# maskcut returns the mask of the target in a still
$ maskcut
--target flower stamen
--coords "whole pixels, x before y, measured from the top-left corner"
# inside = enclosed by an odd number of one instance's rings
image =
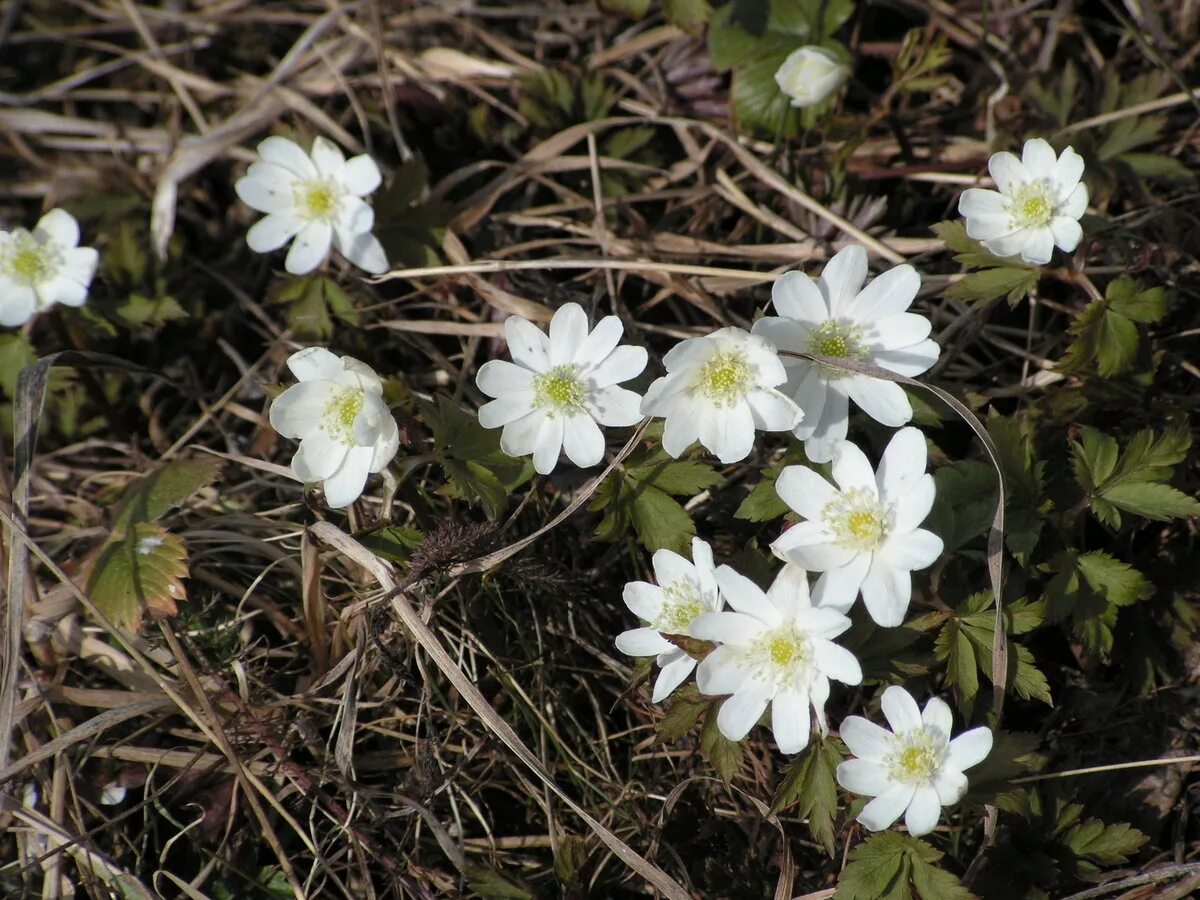
[[[337,216],[341,203],[341,192],[335,183],[327,178],[307,181],[297,182],[294,189],[295,193],[296,205],[302,217],[310,221],[332,222]]]
[[[695,389],[715,405],[721,407],[730,407],[741,401],[749,391],[753,383],[754,371],[745,353],[737,350],[727,350],[714,353],[700,369]]]
[[[931,782],[941,767],[944,752],[937,747],[932,736],[927,729],[923,728],[907,734],[899,738],[900,745],[884,759],[890,776],[896,782],[915,784],[926,784]]]
[[[46,282],[54,275],[58,268],[59,261],[53,247],[46,244],[41,244],[28,232],[22,230],[14,233],[9,244],[0,255],[0,271],[18,284],[29,287]]]
[[[888,531],[888,517],[878,498],[865,488],[857,488],[850,491],[841,493],[824,508],[823,517],[834,533],[835,540],[846,548],[861,551],[874,550]]]
[[[655,629],[665,634],[682,634],[704,610],[704,605],[697,589],[690,581],[679,579],[663,588],[664,604],[654,624]]]
[[[1044,227],[1049,224],[1054,215],[1055,208],[1050,186],[1043,178],[1025,184],[1016,191],[1011,200],[1011,210],[1015,224],[1019,227],[1028,228]]]
[[[560,414],[567,415],[583,412],[586,408],[587,388],[579,374],[580,366],[566,364],[553,367],[547,372],[534,375],[533,382],[535,396],[534,407],[546,409],[551,419]]]
[[[347,445],[355,444],[354,424],[365,403],[365,392],[361,389],[350,388],[336,392],[326,407],[324,414],[324,428],[334,440]]]

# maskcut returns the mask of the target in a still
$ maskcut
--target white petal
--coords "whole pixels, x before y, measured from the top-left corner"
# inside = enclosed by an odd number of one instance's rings
[[[913,799],[915,788],[908,784],[896,784],[868,803],[858,815],[857,820],[872,831],[881,831],[887,829],[902,815]]]
[[[364,201],[356,197],[346,196],[341,199],[339,214],[334,222],[335,236],[341,231],[343,241],[349,246],[352,242],[352,237],[369,231],[373,228],[375,216],[372,207]]]
[[[481,366],[476,376],[476,384],[483,393],[494,398],[500,398],[517,392],[533,392],[533,373],[528,369],[503,360],[489,360]]]
[[[584,367],[586,371],[604,361],[616,348],[623,334],[623,325],[617,316],[611,315],[601,319],[582,341],[574,361]],[[615,381],[626,380],[622,378]]]
[[[285,259],[285,268],[289,273],[299,275],[306,274],[317,268],[327,255],[332,241],[332,227],[326,222],[309,222],[303,226],[296,236]]]
[[[784,468],[776,480],[775,489],[780,498],[795,512],[809,520],[822,520],[825,507],[837,499],[838,492],[827,480],[811,469],[802,465],[792,465]]]
[[[950,741],[944,764],[946,768],[961,772],[982,762],[991,751],[993,744],[993,733],[985,726],[980,726],[964,733]]]
[[[843,789],[863,796],[874,797],[885,793],[892,785],[887,769],[878,763],[869,760],[851,758],[839,764],[836,771],[837,782]]]
[[[371,447],[354,447],[349,452],[339,469],[332,477],[325,480],[323,485],[327,505],[332,508],[343,508],[351,503],[361,495],[370,467],[372,452]]]
[[[896,741],[892,734],[880,726],[860,716],[846,716],[839,729],[839,736],[853,755],[865,761],[880,762],[891,752]]]
[[[271,213],[260,220],[248,230],[246,237],[247,245],[256,252],[261,253],[273,252],[281,247],[304,227],[304,222],[294,213]]]
[[[845,392],[834,383],[827,383],[825,403],[819,422],[810,434],[803,436],[805,453],[811,461],[818,463],[828,462],[832,460],[837,446],[845,439],[848,431],[848,400]],[[802,423],[796,430],[797,436],[801,436],[806,423]]]
[[[825,709],[830,693],[830,682],[828,678],[818,675],[810,678],[810,693],[809,698],[812,706],[818,732],[823,736],[828,735],[829,727]]]
[[[908,691],[897,685],[890,685],[884,692],[881,699],[881,708],[893,732],[897,735],[905,734],[923,727],[921,712],[916,702]]]
[[[943,544],[941,538],[925,529],[917,529],[906,534],[897,534],[889,536],[876,554],[893,566],[913,571],[923,569],[931,565],[942,554]]]
[[[695,566],[683,556],[671,550],[664,548],[654,552],[652,559],[652,564],[655,577],[660,585],[667,586],[677,581],[692,582],[696,578]]]
[[[863,678],[860,664],[855,655],[846,648],[827,640],[816,640],[814,644],[814,657],[822,673],[829,678],[850,685],[859,685]],[[846,628],[850,628],[850,622],[846,618]],[[822,610],[826,612],[833,612],[833,610]]]
[[[343,466],[350,448],[345,444],[331,439],[326,431],[315,430],[302,440],[292,460],[292,469],[298,480],[307,483],[316,483],[331,477]]]
[[[936,775],[933,781],[933,786],[939,802],[943,806],[951,806],[959,802],[966,793],[968,786],[968,778],[960,772],[947,771],[943,770]]]
[[[234,185],[235,191],[241,200],[253,209],[267,213],[276,213],[292,210],[295,206],[293,187],[295,180],[291,173],[271,163],[257,162],[252,165],[246,175],[236,181]]]
[[[814,431],[822,416],[828,391],[827,382],[822,375],[821,367],[805,362],[800,362],[789,368],[789,381],[781,390],[795,401],[805,415],[795,430],[798,437],[809,426],[806,436]]]
[[[604,437],[597,423],[586,412],[566,417],[563,423],[563,448],[568,458],[579,468],[588,468],[596,465],[603,460],[606,447]]]
[[[1082,228],[1077,220],[1060,214],[1051,221],[1050,228],[1056,245],[1065,252],[1073,252],[1082,239]]]
[[[710,696],[720,696],[734,693],[743,685],[749,676],[749,670],[740,651],[731,646],[723,645],[710,652],[700,664],[697,670],[697,686],[701,693]]]
[[[702,613],[694,619],[688,629],[689,635],[698,639],[715,641],[727,645],[744,647],[755,643],[761,636],[768,625],[753,615],[726,611]]]
[[[796,404],[777,390],[764,388],[752,391],[745,397],[751,412],[754,427],[760,430],[771,431],[789,431],[803,418],[803,414]]]
[[[327,380],[336,380],[344,371],[342,360],[324,347],[315,346],[303,349],[292,354],[287,361],[287,367],[298,381]]]
[[[506,426],[530,414],[534,408],[535,394],[531,391],[520,391],[496,399],[486,404],[479,409],[478,420],[481,426],[488,429]]]
[[[373,447],[373,452],[369,469],[369,473],[379,473],[395,458],[399,448],[399,431],[396,421],[389,411],[384,422],[379,438]]]
[[[1085,165],[1083,158],[1071,147],[1067,147],[1057,159],[1051,181],[1060,197],[1065,197],[1078,185],[1084,173]]]
[[[972,188],[965,191],[960,197],[958,205],[958,213],[967,218],[983,216],[1008,216],[1007,200],[1001,193],[992,190],[976,188]]]
[[[305,381],[289,387],[272,402],[269,412],[269,421],[273,428],[282,435],[289,438],[302,438],[321,428],[325,412],[333,396],[334,386],[325,381]]]
[[[74,248],[78,246],[80,234],[78,223],[72,215],[63,209],[56,208],[49,211],[40,218],[34,229],[35,233],[40,231],[50,238],[59,248],[64,250]]]
[[[1069,194],[1059,207],[1057,211],[1059,215],[1065,216],[1076,219],[1080,218],[1086,211],[1088,200],[1088,191],[1085,185],[1080,184]]]
[[[807,352],[812,332],[809,324],[788,318],[770,316],[761,318],[752,325],[752,334],[769,342],[779,350],[788,350],[802,352]],[[800,361],[792,357],[783,356],[781,360],[785,367]]]
[[[77,282],[86,287],[91,283],[98,265],[99,257],[98,251],[90,247],[80,247],[64,251],[64,260],[61,274]]]
[[[727,565],[722,565],[716,569],[715,576],[723,597],[732,608],[739,612],[744,613],[771,625],[778,625],[783,622],[780,613],[756,584]]]
[[[880,319],[876,324],[876,336],[871,342],[870,351],[906,348],[920,343],[929,337],[932,328],[930,320],[916,313],[901,313]]]
[[[986,249],[999,257],[1010,257],[1019,254],[1023,254],[1024,249],[1031,239],[1031,229],[1021,228],[1009,234],[981,240]]]
[[[641,409],[643,415],[669,418],[671,414],[691,402],[690,389],[691,380],[683,373],[656,378],[648,388],[642,402]]]
[[[618,650],[626,655],[638,657],[646,657],[655,656],[676,648],[655,629],[648,627],[640,627],[623,632],[617,636],[615,643]]]
[[[547,475],[551,473],[557,464],[563,444],[564,430],[564,419],[560,417],[546,417],[542,422],[537,437],[533,453],[533,461],[535,470],[538,474]]]
[[[703,337],[687,339],[675,345],[663,356],[662,361],[664,367],[669,374],[700,364],[714,353],[712,335]]]
[[[643,418],[640,408],[643,397],[634,392],[620,387],[610,386],[590,392],[585,403],[591,415],[599,424],[610,427],[624,427],[636,424]]]
[[[925,785],[916,789],[915,795],[908,806],[905,818],[905,823],[910,834],[918,837],[931,832],[936,828],[941,812],[941,806],[937,792],[932,785]]]
[[[1028,236],[1024,247],[1021,252],[1021,256],[1026,262],[1037,265],[1043,265],[1049,262],[1053,255],[1054,243],[1053,231],[1047,226],[1027,230]]]
[[[807,520],[791,525],[787,525],[781,534],[771,546],[782,559],[791,548],[828,544],[834,542],[834,537],[823,520]],[[805,569],[797,563],[789,566],[785,566],[777,581],[790,569]]]
[[[6,278],[0,277],[0,325],[11,327],[23,325],[33,314],[36,307],[36,296],[34,291],[29,287],[17,284]]]
[[[730,741],[740,741],[752,729],[766,709],[771,697],[771,689],[757,681],[748,681],[723,702],[718,713],[717,724],[720,731]]]
[[[755,369],[755,382],[761,387],[776,387],[785,383],[787,376],[786,370],[774,344],[761,335],[747,335],[744,346],[748,362]]]
[[[911,305],[921,287],[921,277],[911,265],[898,265],[875,278],[852,300],[842,309],[841,315],[863,322],[872,323],[905,312]]]
[[[574,362],[588,335],[588,319],[581,306],[576,303],[566,303],[556,311],[549,326],[549,355],[551,365],[560,365]]]
[[[900,429],[892,438],[882,454],[876,478],[879,494],[885,503],[895,503],[906,497],[917,482],[925,476],[927,465],[927,443],[921,430],[914,427]]]
[[[893,518],[891,528],[894,535],[905,534],[916,529],[929,514],[936,496],[936,486],[932,475],[925,474],[920,476],[893,504]]]
[[[831,608],[842,611],[849,610],[857,597],[871,564],[871,554],[858,552],[845,565],[830,569],[822,574],[813,589],[813,599],[814,605]]]
[[[537,445],[542,425],[546,419],[546,413],[536,410],[531,414],[518,419],[505,426],[502,432],[500,444],[502,451],[510,456],[519,457],[531,454]]]
[[[311,158],[319,174],[326,177],[339,175],[345,164],[345,157],[339,147],[331,141],[323,136],[317,136],[312,143]]]
[[[922,720],[927,729],[934,729],[947,743],[953,727],[953,714],[948,704],[944,701],[937,697],[932,697],[927,701],[922,714]]]
[[[346,259],[369,274],[378,275],[388,271],[389,265],[385,250],[377,238],[368,232],[352,233],[339,229],[335,231],[337,249]]]
[[[616,348],[589,369],[585,369],[583,374],[591,385],[597,388],[603,388],[635,378],[645,369],[648,361],[648,352],[644,347],[626,346]],[[581,357],[590,352],[586,347],[580,351]]]
[[[879,496],[875,476],[875,472],[862,450],[851,441],[843,441],[834,449],[832,472],[834,480],[841,491],[846,492],[861,489],[865,491],[871,496]]]
[[[317,175],[317,171],[310,157],[295,142],[279,136],[271,136],[260,142],[257,148],[260,157],[264,160],[287,169],[300,178],[311,179]]]
[[[809,741],[811,730],[811,717],[808,694],[788,688],[777,693],[771,701],[772,718],[771,729],[780,751],[785,754],[798,753],[806,747]]]
[[[811,609],[811,605],[807,571],[800,567],[792,564],[785,564],[773,581],[766,594],[767,598],[776,608],[784,621],[791,621],[803,611]]]
[[[754,420],[749,405],[743,401],[730,407],[721,408],[711,407],[699,420],[699,441],[725,465],[745,459],[753,449],[755,438]]]
[[[518,316],[510,316],[505,322],[505,333],[510,354],[517,363],[535,372],[545,372],[551,367],[548,351],[549,340],[543,332],[530,322]]]
[[[340,181],[347,191],[355,196],[362,197],[372,193],[381,185],[382,178],[379,168],[373,159],[368,154],[360,154],[347,161],[340,175]]]
[[[701,414],[696,405],[689,401],[670,411],[665,420],[662,442],[663,447],[671,456],[678,458],[686,452],[690,446],[698,440]],[[641,413],[654,415],[656,413],[648,413],[646,400],[650,397],[649,393],[642,402]]]
[[[52,302],[74,307],[80,306],[86,301],[88,294],[88,286],[67,277],[59,276],[44,283],[43,289],[47,295],[53,298]]]
[[[910,377],[914,377],[927,371],[937,360],[940,354],[940,347],[934,340],[926,340],[914,346],[901,349],[876,351],[872,353],[871,362],[887,370]]]
[[[819,287],[808,275],[798,271],[784,273],[774,284],[772,290],[772,304],[780,316],[814,325],[829,319],[829,310],[825,299]]]
[[[912,407],[905,392],[898,384],[862,375],[853,375],[846,379],[845,388],[850,398],[871,418],[889,427],[898,427],[910,421],[913,414]]]
[[[892,565],[876,556],[861,585],[861,593],[868,612],[875,623],[881,627],[896,627],[902,624],[911,599],[911,575],[909,571]]]
[[[672,693],[679,685],[684,682],[696,667],[696,660],[681,651],[678,656],[670,662],[663,666],[656,681],[652,695],[652,702],[659,703]]]
[[[829,538],[817,541],[812,540],[812,532],[807,530],[799,532],[797,536],[792,536],[792,532],[801,526],[794,526],[785,531],[771,546],[772,553],[791,564],[812,572],[824,572],[831,569],[839,569],[848,564],[859,555],[859,551],[845,547]],[[819,605],[815,592],[812,597],[814,605]],[[848,609],[854,600],[852,596],[844,608]]]
[[[661,612],[664,602],[664,597],[661,587],[642,581],[628,582],[623,589],[623,600],[630,611],[644,621],[651,622],[655,620]]]
[[[1002,151],[991,156],[988,164],[989,172],[1001,193],[1008,194],[1012,192],[1013,187],[1027,180],[1024,167],[1020,160],[1013,154],[1006,151]]]
[[[982,242],[986,248],[993,242],[1012,240],[1011,236],[1021,231],[1016,225],[1011,213],[978,215],[967,220],[966,227],[967,236]],[[1017,251],[1012,251],[1008,253],[997,255],[1011,255]]]
[[[1042,138],[1034,138],[1025,142],[1022,154],[1022,162],[1029,179],[1049,179],[1054,176],[1057,165],[1057,155],[1051,145]]]
[[[831,317],[840,317],[858,293],[867,275],[867,256],[864,248],[858,245],[849,245],[841,250],[826,264],[819,281],[819,286],[827,302]]]

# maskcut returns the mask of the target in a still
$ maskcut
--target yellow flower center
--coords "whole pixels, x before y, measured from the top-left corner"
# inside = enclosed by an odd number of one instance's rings
[[[566,364],[554,367],[547,372],[534,375],[533,382],[536,407],[546,409],[551,419],[560,414],[572,414],[584,411],[587,389],[579,374],[579,366]]]
[[[859,361],[866,357],[866,349],[863,345],[861,329],[852,323],[833,320],[826,320],[812,330],[809,337],[808,352],[814,355],[854,361]],[[834,369],[828,368],[826,378],[838,378],[850,373]]]
[[[808,665],[811,658],[811,646],[808,636],[791,625],[785,625],[762,636],[754,646],[752,653],[758,671],[756,676],[766,682],[795,682]]]
[[[302,217],[309,220],[330,222],[336,217],[340,207],[341,192],[335,183],[327,179],[320,179],[298,183],[295,189],[297,207]]]
[[[890,777],[896,782],[923,784],[931,782],[940,768],[944,753],[937,748],[933,738],[926,729],[922,729],[903,736],[902,745],[890,754],[885,761],[888,767]]]
[[[768,652],[773,663],[780,668],[787,667],[800,651],[800,647],[791,636],[777,636],[770,641]]]
[[[668,634],[683,634],[691,624],[704,610],[704,605],[695,586],[686,580],[679,579],[663,589],[665,601],[661,611],[654,624],[655,629]]]
[[[14,233],[0,252],[0,271],[14,281],[26,287],[31,287],[49,280],[53,277],[58,267],[57,253],[52,245],[39,243],[29,232],[21,230]]]
[[[365,393],[362,389],[348,388],[337,392],[326,407],[324,415],[324,427],[333,439],[341,443],[351,445],[355,444],[354,424],[365,403]]]
[[[713,404],[722,407],[731,406],[742,400],[752,387],[753,381],[753,370],[745,353],[739,350],[730,350],[716,352],[701,367],[695,389]]]
[[[837,498],[829,503],[823,511],[823,516],[838,543],[847,548],[862,551],[875,550],[887,532],[887,515],[876,496],[863,487],[849,491],[840,493]]]
[[[1024,185],[1017,190],[1011,202],[1012,215],[1018,227],[1034,228],[1048,225],[1054,216],[1054,205],[1049,184],[1044,180],[1037,180]]]

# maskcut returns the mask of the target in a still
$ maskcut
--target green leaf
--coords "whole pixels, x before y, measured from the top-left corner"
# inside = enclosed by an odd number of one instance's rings
[[[632,523],[644,548],[652,552],[659,549],[669,549],[679,553],[686,553],[692,538],[696,533],[695,525],[683,507],[666,493],[655,487],[642,484],[633,489]]]
[[[1137,322],[1152,324],[1161,320],[1169,310],[1172,304],[1171,294],[1164,288],[1160,287],[1143,290],[1139,282],[1127,276],[1122,275],[1110,283],[1106,290],[1106,297],[1113,310]]]
[[[138,632],[144,609],[157,619],[176,614],[178,602],[186,600],[186,592],[182,580],[188,576],[188,558],[183,539],[150,522],[137,522],[123,535],[115,534],[85,562],[86,591],[98,609],[115,624],[131,632]]]
[[[1039,274],[1036,270],[1004,265],[967,274],[962,279],[952,283],[943,292],[944,297],[971,302],[986,302],[1006,297],[1010,304],[1015,304],[1029,294],[1038,283]]]
[[[1132,366],[1137,354],[1140,338],[1135,322],[1153,323],[1162,319],[1170,308],[1171,298],[1164,288],[1143,289],[1137,281],[1127,276],[1122,276],[1109,283],[1104,300],[1094,300],[1071,326],[1070,333],[1077,337],[1058,366],[1062,371],[1081,371],[1094,362],[1099,376],[1107,378],[1127,372]]]
[[[587,843],[581,836],[567,834],[560,837],[554,858],[554,873],[559,882],[570,891],[582,892],[582,883],[581,874],[588,861]]]
[[[967,236],[965,222],[960,219],[942,221],[931,227],[934,233],[955,255],[955,260],[971,268],[1001,268],[1023,269],[1036,272],[1037,268],[1024,262],[1017,257],[1001,258],[996,256],[982,246],[981,242]]]
[[[721,780],[727,784],[731,782],[742,763],[745,748],[742,742],[731,741],[723,736],[717,726],[717,718],[718,704],[713,704],[705,719],[700,738],[700,746],[703,756]]]
[[[746,131],[759,130],[766,134],[790,137],[798,133],[798,117],[788,98],[779,88],[774,76],[794,46],[744,62],[734,69],[730,98],[739,129]]]
[[[173,508],[181,505],[196,492],[218,480],[223,464],[220,459],[212,457],[200,457],[193,459],[171,462],[131,483],[125,490],[115,512],[114,532],[122,533],[134,523],[152,522],[160,518]]]
[[[36,362],[38,356],[23,333],[11,333],[9,334],[0,334],[0,390],[11,399],[15,397],[17,379],[21,369]]]
[[[939,868],[937,864],[944,855],[924,841],[894,832],[883,832],[873,836],[850,852],[848,865],[840,873],[835,900],[897,900],[917,897],[923,900],[970,900],[973,896],[952,873]]]
[[[694,37],[699,37],[703,32],[706,24],[712,16],[712,7],[707,0],[663,0],[663,8],[666,19],[672,24]]]
[[[992,466],[976,460],[961,460],[950,465],[941,467],[933,474],[937,492],[931,515],[925,526],[943,539],[946,554],[951,553],[987,531],[994,516],[997,499],[996,476]]]
[[[1112,629],[1116,621],[1118,608],[1149,599],[1154,593],[1154,586],[1137,570],[1101,551],[1082,554],[1075,550],[1064,550],[1042,569],[1054,575],[1045,586],[1046,613],[1048,622],[1060,621],[1069,617],[1075,634],[1091,652],[1107,655],[1112,649]]]
[[[653,487],[668,494],[691,496],[720,484],[724,478],[709,465],[703,462],[686,460],[676,461],[662,451],[653,456],[648,462],[627,467],[626,472],[629,477],[642,484]]]
[[[705,710],[710,710],[710,717],[715,718],[715,709],[719,702],[702,696],[694,683],[688,683],[676,691],[663,716],[656,725],[657,739],[664,743],[673,743],[691,731]]]
[[[413,550],[420,546],[424,539],[422,532],[403,526],[396,525],[380,528],[368,533],[356,537],[366,548],[392,562],[406,563]]]
[[[1118,456],[1119,448],[1114,438],[1090,427],[1081,426],[1078,430],[1081,439],[1072,442],[1073,467],[1077,480],[1097,518],[1113,527],[1121,527],[1121,510],[1155,521],[1200,515],[1200,502],[1165,483],[1172,477],[1174,467],[1184,459],[1191,444],[1191,434],[1186,428],[1171,428],[1158,435],[1150,430],[1140,431],[1130,439],[1124,453]]]
[[[188,314],[173,296],[165,295],[150,297],[135,293],[129,295],[125,302],[116,308],[116,315],[130,326],[150,328],[158,327],[169,321],[187,318]]]
[[[1132,482],[1115,485],[1102,491],[1105,501],[1123,510],[1153,521],[1166,521],[1177,518],[1200,516],[1200,501],[1171,486],[1159,483]]]
[[[812,837],[825,848],[828,855],[833,856],[835,851],[835,834],[833,824],[839,808],[836,768],[845,759],[835,738],[814,736],[813,740],[789,765],[772,804],[771,811],[773,815],[796,806],[795,815],[805,819]]]
[[[428,178],[426,165],[421,157],[415,157],[397,167],[390,184],[373,196],[372,205],[375,211],[375,223],[373,232],[383,246],[389,261],[393,267],[435,265],[439,262],[437,251],[441,244],[445,229],[453,215],[451,205],[438,200],[421,200]]]
[[[1044,464],[1035,459],[1033,444],[1033,429],[1030,419],[992,415],[987,422],[987,429],[996,447],[1007,490],[1005,542],[1009,551],[1020,564],[1028,565],[1030,558],[1040,539],[1045,515],[1053,505],[1042,502],[1042,491]]]
[[[297,337],[326,341],[331,337],[334,327],[331,312],[344,322],[355,325],[361,320],[349,295],[332,280],[321,276],[309,276],[279,282],[268,291],[268,302],[287,306],[286,319]]]
[[[597,6],[605,12],[617,14],[635,19],[639,19],[645,16],[649,8],[650,0],[596,0]]]
[[[1118,162],[1128,166],[1137,176],[1144,178],[1152,178],[1175,183],[1193,183],[1196,179],[1196,174],[1187,166],[1178,159],[1164,154],[1150,153],[1125,153],[1117,157]]]
[[[1064,836],[1063,841],[1075,854],[1099,865],[1114,866],[1125,864],[1149,839],[1145,834],[1125,823],[1106,825],[1098,819],[1087,819],[1070,829]]]
[[[772,521],[789,512],[790,508],[778,495],[775,486],[779,470],[772,472],[768,470],[760,481],[743,500],[734,514],[736,518],[756,522]]]
[[[489,866],[476,863],[468,863],[464,865],[462,873],[467,880],[470,890],[485,900],[534,900],[535,895],[530,887],[517,877],[509,875]]]

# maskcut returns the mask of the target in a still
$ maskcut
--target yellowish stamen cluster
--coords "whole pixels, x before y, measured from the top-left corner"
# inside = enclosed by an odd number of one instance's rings
[[[704,605],[696,586],[682,578],[663,588],[664,604],[653,626],[660,632],[670,634],[683,634],[699,614],[704,611]]]
[[[586,386],[580,376],[580,366],[567,364],[554,367],[547,372],[538,374],[533,377],[533,387],[535,395],[534,406],[545,410],[551,418],[561,414],[568,415],[584,411],[587,392]]]
[[[885,760],[891,779],[897,782],[915,784],[926,784],[931,782],[941,767],[944,752],[939,750],[928,730],[921,729],[902,736],[900,744]]]
[[[296,183],[295,189],[295,202],[301,216],[310,221],[318,221],[331,222],[336,218],[340,208],[341,192],[335,183],[327,178]]]
[[[327,405],[324,414],[324,428],[333,439],[343,444],[351,445],[355,444],[354,424],[365,403],[365,391],[355,388],[349,388],[338,391]]]
[[[863,345],[861,329],[856,324],[835,320],[826,320],[811,331],[807,351],[813,355],[855,361],[860,361],[866,357],[866,350]],[[839,370],[828,368],[826,378],[838,378],[848,374]]]
[[[30,288],[51,279],[58,267],[57,254],[52,246],[39,243],[30,233],[22,230],[13,234],[0,253],[0,272],[19,284]]]
[[[704,397],[715,405],[721,407],[729,407],[741,401],[753,386],[754,371],[745,353],[739,350],[724,350],[713,354],[701,367],[695,388]]]
[[[840,493],[837,498],[829,503],[823,511],[823,517],[839,543],[846,548],[862,551],[872,550],[877,547],[887,532],[887,516],[877,497],[865,488],[858,488]]]
[[[1014,194],[1010,202],[1011,213],[1017,227],[1030,228],[1044,227],[1049,224],[1054,214],[1054,204],[1050,185],[1044,180],[1039,179],[1021,186]]]
[[[752,651],[759,668],[759,677],[768,682],[773,681],[791,682],[810,661],[812,653],[811,644],[807,635],[788,625],[769,632],[760,638]]]

